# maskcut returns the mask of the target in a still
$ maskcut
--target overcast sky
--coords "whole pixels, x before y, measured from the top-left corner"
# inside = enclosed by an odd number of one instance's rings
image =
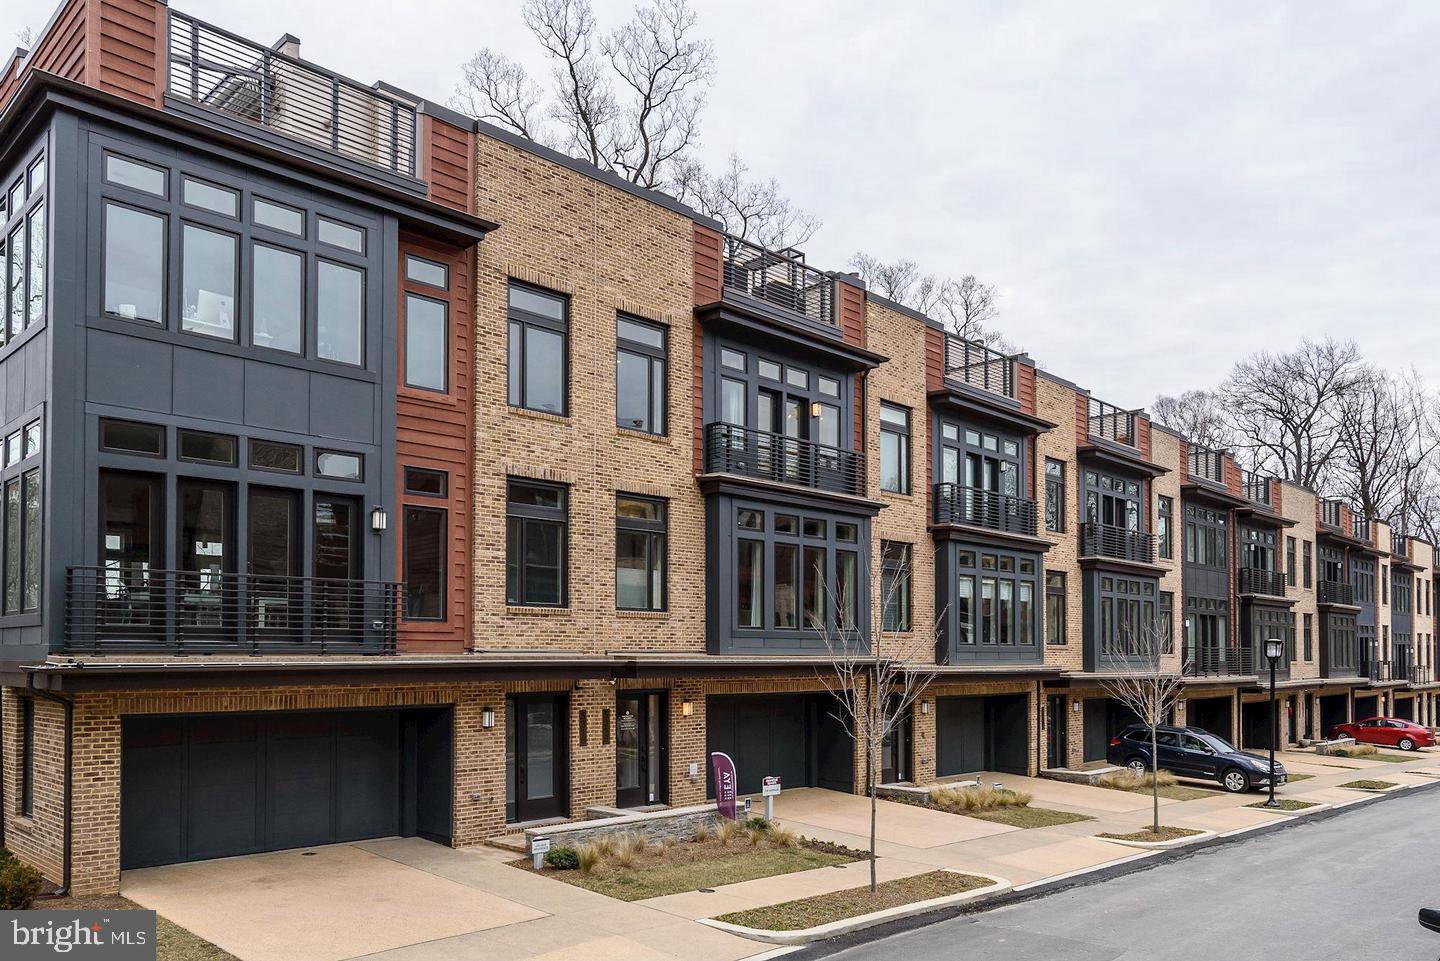
[[[720,62],[702,129],[704,158],[718,166],[734,150],[825,222],[806,252],[816,265],[843,270],[856,249],[884,258],[908,257],[941,274],[972,273],[1001,290],[999,327],[1045,366],[1121,406],[1144,406],[1157,394],[1213,384],[1243,351],[1290,346],[1302,336],[1354,336],[1371,358],[1395,369],[1412,364],[1440,384],[1437,204],[1440,98],[1434,65],[1440,42],[1440,3],[1076,3],[1072,0],[944,3],[693,0]],[[453,91],[462,61],[485,44],[507,51],[547,75],[514,1],[434,0],[404,4],[371,0],[174,0],[174,7],[268,44],[287,31],[301,38],[304,57],[366,81],[384,79],[441,102]],[[50,16],[55,0],[11,0],[6,6],[38,30]],[[633,1],[593,0],[603,26],[627,18]]]

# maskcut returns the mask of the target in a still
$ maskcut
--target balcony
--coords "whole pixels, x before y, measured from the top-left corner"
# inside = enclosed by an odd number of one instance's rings
[[[1123,410],[1091,396],[1089,402],[1087,424],[1087,436],[1138,449],[1138,439],[1136,433],[1136,415],[1134,411]]]
[[[706,473],[725,473],[862,497],[865,490],[865,458],[862,454],[783,435],[724,423],[710,423],[705,428],[704,462]]]
[[[1371,525],[1368,519],[1358,516],[1352,515],[1351,524],[1351,536],[1358,540],[1368,543],[1371,541]]]
[[[1320,502],[1320,521],[1321,525],[1337,530],[1342,528],[1342,505],[1340,501],[1327,499]]]
[[[1016,398],[1014,358],[994,350],[977,341],[973,341],[951,334],[945,334],[944,376],[947,381],[995,394],[1008,399]]]
[[[967,488],[955,483],[942,483],[934,485],[934,515],[936,524],[968,525],[1008,533],[1036,536],[1038,524],[1037,506],[1034,501],[993,491]]]
[[[1256,675],[1254,650],[1247,648],[1217,647],[1186,649],[1182,659],[1182,674],[1187,677],[1226,677]]]
[[[794,250],[772,251],[732,235],[724,235],[723,283],[726,289],[796,314],[811,322],[831,327],[836,327],[834,282],[827,274],[805,264],[803,254]]]
[[[1368,677],[1371,683],[1383,683],[1404,678],[1403,674],[1397,677],[1394,672],[1392,662],[1388,660],[1368,660],[1361,663],[1358,676]]]
[[[400,583],[181,571],[71,567],[67,572],[65,642],[69,653],[270,654],[391,654],[395,652]]]
[[[1391,532],[1391,553],[1400,557],[1409,558],[1409,536],[1402,533]]]
[[[292,138],[406,176],[415,176],[417,119],[414,105],[269,47],[265,47],[172,10],[170,17],[167,95]]]
[[[1238,589],[1240,594],[1255,594],[1281,597],[1285,597],[1285,579],[1283,575],[1275,571],[1252,567],[1239,567],[1238,572]]]
[[[1317,583],[1318,599],[1319,604],[1328,604],[1354,606],[1355,602],[1353,585],[1345,582],[1322,580]]]
[[[1245,498],[1255,504],[1268,508],[1273,508],[1271,484],[1271,476],[1247,471],[1242,473],[1242,493]]]
[[[1221,485],[1225,484],[1224,469],[1224,463],[1225,451],[1217,449],[1210,449],[1191,447],[1188,454],[1188,473],[1192,476]]]
[[[1153,565],[1155,558],[1155,547],[1153,534],[1091,522],[1081,524],[1080,535],[1080,556],[1085,557],[1102,557]]]

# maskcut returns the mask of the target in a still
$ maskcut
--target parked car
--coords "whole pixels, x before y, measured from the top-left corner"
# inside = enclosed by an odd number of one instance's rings
[[[1358,742],[1396,747],[1405,751],[1412,751],[1422,747],[1435,746],[1435,735],[1427,728],[1407,720],[1387,717],[1373,717],[1359,721],[1337,725],[1330,732],[1330,738],[1350,737]]]
[[[1225,790],[1236,793],[1269,786],[1272,776],[1278,786],[1287,782],[1287,773],[1278,761],[1272,769],[1267,758],[1239,750],[1224,739],[1198,727],[1165,726],[1156,729],[1160,767],[1180,777],[1217,781]],[[1125,766],[1139,776],[1152,769],[1150,728],[1134,723],[1109,742],[1107,759],[1110,764]]]

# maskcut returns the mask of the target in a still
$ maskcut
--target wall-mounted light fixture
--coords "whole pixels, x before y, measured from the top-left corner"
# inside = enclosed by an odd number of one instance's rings
[[[920,706],[922,715],[925,715],[929,713],[929,702],[923,700],[920,702]]]
[[[372,531],[376,533],[380,533],[386,530],[388,525],[388,517],[386,512],[382,507],[378,506],[372,507],[370,514],[370,520]]]
[[[811,417],[820,417],[822,412],[822,405],[818,402],[812,402],[811,409]]]
[[[692,701],[688,699],[682,700],[681,708],[682,716],[689,717],[693,715],[694,709],[694,705]]]
[[[482,711],[481,719],[483,728],[493,728],[495,724],[495,711],[489,707],[484,707]]]

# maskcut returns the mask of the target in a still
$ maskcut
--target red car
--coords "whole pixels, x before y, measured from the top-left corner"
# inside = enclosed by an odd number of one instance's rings
[[[1358,742],[1397,747],[1402,750],[1409,751],[1436,745],[1435,736],[1429,729],[1404,719],[1384,717],[1373,717],[1361,721],[1337,725],[1332,730],[1329,737],[1350,737]]]

